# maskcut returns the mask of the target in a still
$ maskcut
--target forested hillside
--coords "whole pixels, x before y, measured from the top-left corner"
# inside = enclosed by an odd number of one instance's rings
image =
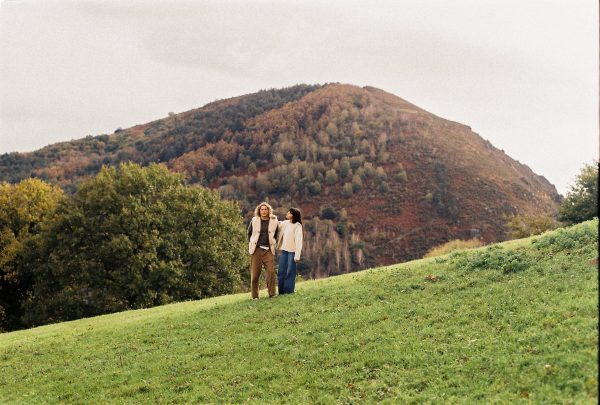
[[[374,265],[403,261],[420,257],[430,248],[452,239],[481,238],[485,243],[504,239],[506,218],[512,215],[554,214],[560,197],[553,185],[495,147],[464,125],[437,117],[393,95],[371,87],[331,84],[322,86],[301,85],[279,90],[269,90],[212,103],[200,108],[108,134],[52,145],[31,153],[13,153],[0,156],[0,179],[13,182],[29,177],[37,177],[72,191],[85,178],[98,172],[102,166],[131,161],[145,165],[161,161],[174,171],[185,173],[189,182],[218,189],[224,198],[237,201],[246,220],[260,201],[267,199],[281,216],[292,206],[299,206],[305,214],[305,254],[299,270],[306,276],[319,277],[342,273]]]

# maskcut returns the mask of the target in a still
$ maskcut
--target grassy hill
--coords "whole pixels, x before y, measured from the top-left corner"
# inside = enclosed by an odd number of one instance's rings
[[[596,403],[598,392],[598,279],[597,266],[598,220],[540,236],[482,248],[300,284],[296,295],[251,301],[246,293],[86,319],[0,335],[0,398],[2,403],[299,403],[476,403]]]

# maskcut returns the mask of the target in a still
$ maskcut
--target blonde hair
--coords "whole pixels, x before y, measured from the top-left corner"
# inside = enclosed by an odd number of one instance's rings
[[[271,216],[273,212],[273,208],[266,202],[262,202],[255,208],[254,212],[254,216],[256,217],[260,217],[260,215],[259,211],[262,206],[266,206],[268,209],[269,213],[269,217]]]

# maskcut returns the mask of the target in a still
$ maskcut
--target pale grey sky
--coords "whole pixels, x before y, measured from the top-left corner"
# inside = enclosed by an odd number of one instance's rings
[[[165,117],[170,112],[183,112],[218,99],[301,83],[337,82],[375,86],[403,98],[436,115],[471,126],[474,131],[555,184],[564,195],[582,166],[598,158],[598,58],[598,2],[589,0],[477,0],[253,1],[99,0],[93,1],[3,0],[0,9],[0,153],[35,150],[49,144],[104,133]]]

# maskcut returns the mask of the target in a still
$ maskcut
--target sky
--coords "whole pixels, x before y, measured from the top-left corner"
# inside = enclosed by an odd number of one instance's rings
[[[599,155],[599,95],[598,2],[590,0],[364,0],[181,1],[173,0],[78,0],[2,0],[0,7],[0,153],[33,151],[52,143],[107,133],[203,106],[211,101],[301,83],[313,84],[335,82],[377,87],[400,97],[440,117],[470,126],[472,130],[553,183],[561,195],[566,193],[584,164],[591,164]]]

